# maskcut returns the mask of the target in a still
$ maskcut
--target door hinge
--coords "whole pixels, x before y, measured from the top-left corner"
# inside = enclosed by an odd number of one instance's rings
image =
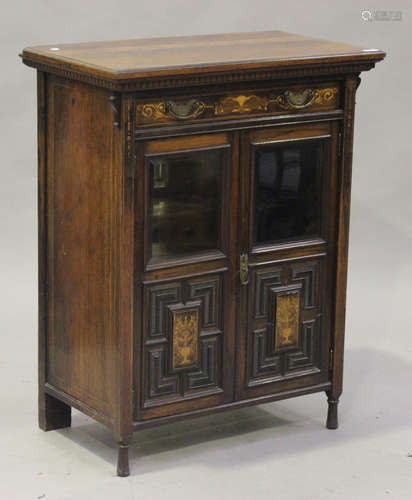
[[[343,137],[341,132],[339,132],[338,137],[338,157],[341,157],[342,153],[343,146],[342,143],[343,142],[342,139]]]
[[[333,348],[330,349],[329,364],[329,371],[332,372],[333,370],[334,356],[334,352]]]

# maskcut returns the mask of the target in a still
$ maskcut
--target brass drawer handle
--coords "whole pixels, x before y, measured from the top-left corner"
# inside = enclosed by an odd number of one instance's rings
[[[284,96],[287,103],[292,107],[297,109],[301,109],[306,107],[310,105],[313,101],[316,93],[313,89],[306,89],[299,93],[288,90],[284,91]]]
[[[166,112],[173,116],[175,119],[184,120],[197,117],[203,112],[205,108],[204,103],[195,99],[191,99],[183,102],[169,101],[166,102]]]
[[[242,285],[247,285],[248,283],[248,253],[244,253],[240,255],[240,272],[239,270],[240,281]]]

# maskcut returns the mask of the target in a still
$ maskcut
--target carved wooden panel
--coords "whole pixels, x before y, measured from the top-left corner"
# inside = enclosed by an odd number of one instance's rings
[[[293,264],[291,268],[292,274],[292,282],[300,282],[304,283],[304,289],[303,302],[305,309],[313,308],[317,307],[316,298],[316,291],[318,288],[316,281],[319,277],[319,261],[306,261]]]
[[[248,359],[248,386],[255,386],[284,378],[320,372],[320,350],[322,342],[323,305],[320,283],[324,263],[322,257],[281,263],[277,265],[266,265],[252,270],[251,276],[253,285],[250,289]]]
[[[266,317],[268,313],[270,305],[273,304],[274,297],[273,292],[274,288],[282,283],[282,268],[273,268],[268,271],[256,271],[255,290],[255,299],[254,318],[257,319]]]
[[[148,125],[164,125],[186,121],[228,118],[242,116],[253,116],[265,114],[277,114],[294,112],[338,109],[340,104],[339,97],[339,87],[337,83],[310,86],[298,86],[261,91],[238,93],[171,99],[154,100],[136,104],[135,120],[137,126]]]
[[[301,326],[301,337],[300,348],[293,353],[290,353],[287,358],[287,371],[297,370],[312,366],[315,361],[315,354],[317,350],[317,343],[320,341],[318,329],[320,324],[320,319],[318,318],[303,322]]]
[[[143,409],[181,401],[190,398],[222,392],[222,367],[224,336],[222,309],[223,305],[222,299],[223,273],[220,274],[188,278],[162,283],[146,284],[144,289],[143,348],[144,353],[142,375],[144,388]]]
[[[175,394],[179,393],[179,379],[176,375],[168,376],[166,375],[165,362],[165,358],[166,358],[164,346],[158,346],[153,348],[149,348],[148,353],[149,362],[148,367],[148,384],[149,396],[153,397],[162,395]]]
[[[187,391],[195,389],[217,386],[219,385],[219,378],[220,372],[216,367],[220,366],[221,362],[220,356],[221,354],[221,336],[217,336],[202,338],[200,342],[200,352],[199,369],[195,371],[188,373],[187,378]]]
[[[180,283],[170,283],[152,288],[149,292],[150,295],[149,300],[149,307],[150,315],[148,337],[155,338],[164,335],[165,331],[165,321],[167,320],[168,310],[167,306],[170,304],[175,304],[181,301],[181,287]]]
[[[271,341],[274,336],[274,330],[268,331],[267,327],[266,328],[257,329],[252,332],[253,338],[253,360],[251,377],[253,378],[265,375],[269,375],[280,374],[281,370],[281,356],[278,354],[274,354]]]
[[[201,328],[204,330],[211,328],[216,329],[220,320],[221,288],[221,280],[217,278],[199,279],[192,279],[189,283],[189,295],[191,299],[200,299],[200,314]]]

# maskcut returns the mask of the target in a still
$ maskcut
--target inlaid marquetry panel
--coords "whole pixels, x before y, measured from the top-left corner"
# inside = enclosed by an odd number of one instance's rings
[[[186,303],[186,305],[180,304],[169,306],[171,313],[172,329],[172,370],[174,371],[182,369],[186,369],[192,367],[198,367],[199,322],[199,311],[200,301]]]
[[[222,298],[223,272],[205,276],[185,278],[168,282],[148,284],[144,286],[143,348],[144,354],[143,358],[142,377],[144,389],[143,409],[181,401],[190,398],[222,392],[222,366],[224,338],[224,329],[222,312],[223,304]]]
[[[284,292],[276,294],[276,312],[274,320],[275,322],[275,351],[291,348],[297,348],[299,340],[299,327],[300,305],[300,291],[297,289],[292,289]]]
[[[304,111],[315,111],[319,110],[326,111],[336,109],[340,107],[339,92],[339,87],[337,83],[300,86],[253,92],[242,92],[209,96],[196,96],[185,98],[154,100],[143,102],[137,102],[135,110],[135,120],[137,126],[148,125],[164,125],[189,121],[217,119],[245,116],[252,116],[268,114],[297,113]]]
[[[256,386],[281,379],[320,371],[320,351],[322,343],[323,303],[320,284],[325,258],[316,258],[280,263],[276,265],[264,265],[252,270],[251,275],[252,286],[250,287],[249,304],[248,355],[249,363],[248,386]]]

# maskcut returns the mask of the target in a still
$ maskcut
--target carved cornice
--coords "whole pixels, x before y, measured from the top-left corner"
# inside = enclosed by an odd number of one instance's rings
[[[371,69],[376,65],[374,61],[328,63],[327,65],[319,64],[312,64],[271,68],[234,70],[211,73],[205,73],[138,78],[134,79],[112,79],[59,66],[46,62],[40,62],[23,56],[23,62],[27,65],[42,71],[58,75],[66,78],[83,82],[95,86],[101,87],[115,91],[137,91],[207,85],[214,85],[227,83],[277,79],[295,78],[353,73],[357,73]]]

